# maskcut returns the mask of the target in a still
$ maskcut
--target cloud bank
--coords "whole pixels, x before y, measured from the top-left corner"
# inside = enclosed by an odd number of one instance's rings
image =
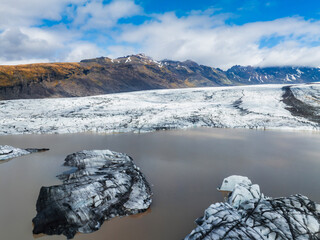
[[[273,66],[301,65],[306,66],[320,66],[320,21],[314,20],[307,20],[299,16],[288,17],[269,21],[248,23],[241,25],[229,24],[228,20],[232,17],[231,13],[222,13],[215,9],[209,9],[205,11],[194,11],[178,17],[175,12],[167,12],[160,14],[145,13],[143,8],[131,0],[115,0],[106,4],[101,0],[46,0],[33,0],[26,2],[22,0],[5,0],[0,3],[0,64],[58,61],[78,61],[82,59],[103,56],[115,57],[142,52],[158,60],[165,59],[182,60],[191,59],[203,64],[226,69],[234,65]],[[133,20],[137,17],[144,19],[138,23]]]

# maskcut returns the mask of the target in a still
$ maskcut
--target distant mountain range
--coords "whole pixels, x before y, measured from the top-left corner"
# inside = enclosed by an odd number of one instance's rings
[[[84,60],[78,63],[48,63],[8,66],[0,66],[0,99],[46,98],[47,97],[65,97],[84,96],[142,90],[173,88],[224,86],[256,84],[285,83],[304,83],[320,81],[320,69],[307,67],[267,67],[263,68],[247,66],[235,66],[226,71],[217,68],[201,65],[189,60],[183,62],[167,60],[156,61],[142,54],[128,56],[112,59],[104,57]]]

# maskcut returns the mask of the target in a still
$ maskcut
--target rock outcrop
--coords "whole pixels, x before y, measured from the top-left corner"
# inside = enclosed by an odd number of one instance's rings
[[[37,211],[37,216],[33,219],[34,227],[33,234],[45,233],[49,235],[58,234],[62,234],[72,239],[77,232],[88,233],[98,230],[104,221],[117,216],[123,216],[135,214],[143,212],[147,210],[152,202],[151,197],[152,195],[150,187],[143,175],[130,157],[123,153],[113,152],[109,150],[94,150],[90,151],[82,151],[67,156],[64,165],[76,168],[57,177],[63,181],[62,185],[41,188],[36,207]]]
[[[13,158],[25,155],[32,153],[46,151],[50,149],[42,149],[32,148],[24,149],[16,148],[12,146],[4,145],[0,145],[0,161],[8,160]]]
[[[225,179],[220,189],[229,192],[226,202],[213,204],[209,208],[205,210],[204,216],[196,220],[197,226],[184,240],[193,240],[244,239],[271,240],[313,240],[320,239],[320,205],[301,195],[294,195],[289,197],[277,198],[272,199],[264,196],[260,192],[258,185],[252,185],[250,181],[243,181],[244,177],[238,176],[232,176]],[[223,187],[230,182],[234,183],[231,188],[223,189]]]

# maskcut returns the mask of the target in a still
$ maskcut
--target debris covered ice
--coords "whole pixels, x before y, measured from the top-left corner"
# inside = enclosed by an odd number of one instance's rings
[[[229,192],[226,202],[212,204],[209,208],[205,210],[204,216],[196,220],[197,226],[184,240],[199,240],[242,239],[273,240],[315,240],[320,239],[320,205],[299,194],[288,197],[278,198],[272,198],[266,197],[261,193],[258,185],[252,183],[247,177],[237,176],[230,176],[224,180],[219,190],[225,191]]]
[[[108,150],[94,150],[88,151],[84,150],[67,156],[65,160],[65,166],[75,167],[75,171],[70,171],[58,176],[63,182],[63,184],[49,187],[42,187],[36,204],[37,214],[33,220],[34,226],[33,234],[37,234],[44,233],[49,235],[58,234],[62,234],[72,239],[77,232],[88,233],[98,230],[104,221],[119,216],[123,216],[135,214],[146,211],[149,207],[152,201],[151,197],[152,195],[150,186],[143,175],[133,161],[128,155]]]

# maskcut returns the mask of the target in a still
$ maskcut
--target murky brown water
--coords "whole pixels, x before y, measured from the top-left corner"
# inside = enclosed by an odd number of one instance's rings
[[[300,193],[308,196],[313,200],[320,202],[320,133],[300,132],[286,132],[220,129],[207,129],[203,128],[184,131],[169,131],[141,134],[96,135],[90,134],[50,135],[0,136],[0,145],[5,144],[23,148],[30,147],[44,148],[49,147],[51,151],[25,156],[0,164],[0,239],[7,240],[30,240],[36,237],[42,240],[51,239],[66,239],[61,236],[32,236],[32,218],[36,215],[35,206],[41,185],[49,186],[60,182],[54,177],[67,169],[61,166],[66,155],[84,149],[109,149],[126,153],[133,157],[152,185],[154,196],[151,211],[141,216],[119,218],[106,222],[99,231],[91,234],[78,234],[74,239],[93,240],[175,240],[182,239],[195,227],[194,220],[202,215],[203,211],[212,203],[223,200],[216,188],[224,177],[234,174],[246,175],[254,182],[260,184],[261,190],[267,195],[274,197]]]

